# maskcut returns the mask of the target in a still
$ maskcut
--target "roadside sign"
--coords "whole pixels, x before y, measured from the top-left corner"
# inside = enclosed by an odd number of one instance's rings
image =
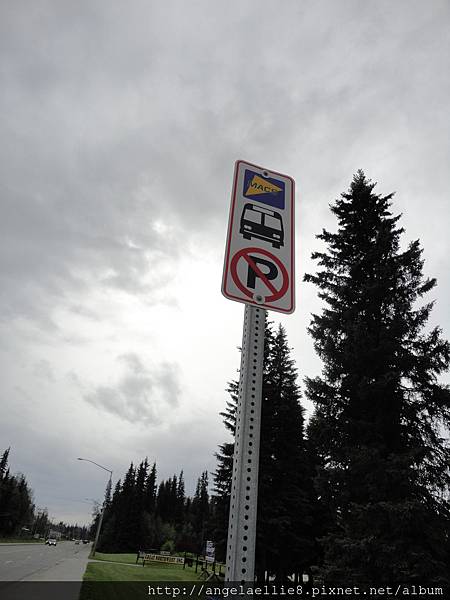
[[[184,564],[185,560],[184,557],[170,556],[163,555],[159,554],[144,554],[143,559],[143,566],[145,566],[145,562],[158,562],[163,563],[180,564]]]
[[[222,286],[222,294],[229,299],[285,313],[291,313],[295,310],[294,273],[294,182],[291,177],[242,161],[236,161],[228,229]]]
[[[205,556],[206,562],[210,563],[214,563],[215,561],[215,546],[213,541],[208,540],[207,542],[206,540]]]

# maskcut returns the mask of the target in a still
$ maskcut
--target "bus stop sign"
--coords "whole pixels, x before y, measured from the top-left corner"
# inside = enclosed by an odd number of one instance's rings
[[[292,313],[295,309],[294,278],[294,182],[291,177],[242,161],[236,161],[226,246],[222,287],[222,294],[229,299],[285,313]]]

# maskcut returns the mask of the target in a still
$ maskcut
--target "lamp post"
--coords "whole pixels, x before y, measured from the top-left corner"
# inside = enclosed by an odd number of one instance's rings
[[[92,556],[95,556],[96,549],[103,520],[106,503],[104,499],[103,503],[102,508],[98,522],[95,538],[92,550]],[[106,471],[110,473],[109,482],[108,480],[107,488],[111,488],[112,476],[113,471],[89,459],[83,458],[78,457],[77,460],[89,462]]]

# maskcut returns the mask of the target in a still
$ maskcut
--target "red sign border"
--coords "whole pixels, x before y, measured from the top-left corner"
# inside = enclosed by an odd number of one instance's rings
[[[269,298],[273,298],[267,302],[270,303],[284,296],[289,285],[289,275],[287,270],[280,259],[265,249],[264,249],[254,247],[242,248],[232,256],[230,267],[230,274],[235,284],[244,294],[252,299],[253,295],[240,280],[236,271],[237,263],[241,257],[242,254],[252,252],[259,253],[272,259],[280,268],[283,279],[283,284],[276,294],[280,294],[278,298],[273,299],[274,294]],[[246,260],[244,256],[244,260]]]
[[[231,204],[229,218],[228,230],[225,253],[225,261],[223,274],[222,293],[226,298],[268,309],[287,314],[293,313],[295,309],[295,303],[294,299],[295,289],[295,207],[294,199],[295,195],[295,182],[292,177],[267,168],[256,165],[243,160],[236,160],[235,165]],[[260,304],[254,301],[240,297],[230,293],[226,289],[230,263],[230,249],[232,228],[236,203],[237,187],[237,181],[241,164],[274,174],[290,180],[291,184],[291,222],[290,226],[291,240],[291,267],[289,275],[290,281],[290,306],[288,309],[271,306],[269,302]]]

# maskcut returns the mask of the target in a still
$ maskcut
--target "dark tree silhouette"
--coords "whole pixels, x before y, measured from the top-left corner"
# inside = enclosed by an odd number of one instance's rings
[[[314,275],[306,275],[305,279],[315,284],[325,305],[321,313],[314,315],[309,329],[317,351],[324,364],[322,376],[307,380],[307,395],[315,404],[315,413],[310,423],[309,434],[319,452],[321,464],[316,481],[319,493],[333,510],[334,526],[324,540],[325,564],[323,574],[326,579],[350,582],[373,581],[419,582],[429,580],[448,581],[449,507],[444,494],[449,482],[449,448],[444,440],[450,419],[450,396],[448,388],[438,383],[437,376],[448,369],[450,353],[449,343],[443,340],[439,328],[424,330],[434,302],[419,305],[422,297],[434,288],[436,280],[424,278],[422,252],[418,241],[413,241],[403,252],[399,246],[403,229],[398,227],[399,216],[392,216],[390,210],[392,194],[381,196],[374,193],[374,184],[359,170],[348,189],[330,208],[339,221],[336,234],[324,230],[317,237],[326,244],[326,251],[312,254],[321,269]]]

